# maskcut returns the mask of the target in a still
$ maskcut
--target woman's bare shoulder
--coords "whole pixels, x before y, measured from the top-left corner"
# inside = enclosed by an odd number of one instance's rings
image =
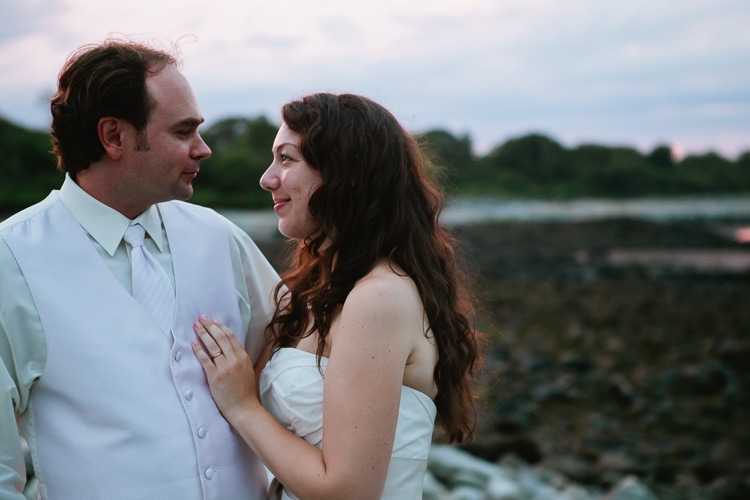
[[[376,309],[385,309],[393,312],[401,310],[408,311],[414,311],[415,307],[421,308],[421,299],[415,283],[404,271],[384,260],[377,263],[370,272],[357,282],[347,298],[357,302],[363,300]]]

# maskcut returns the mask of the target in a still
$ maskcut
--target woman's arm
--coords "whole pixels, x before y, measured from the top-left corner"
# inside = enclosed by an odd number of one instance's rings
[[[421,304],[410,288],[401,284],[401,279],[370,277],[360,282],[348,296],[335,329],[325,378],[323,418],[323,451],[316,448],[286,429],[259,404],[252,364],[232,332],[221,325],[205,319],[196,324],[196,330],[206,349],[195,343],[194,350],[205,370],[215,399],[223,414],[258,456],[289,491],[302,498],[379,498],[384,485],[393,445],[405,365],[412,348],[415,328],[421,328]],[[216,354],[220,350],[225,353],[213,362],[207,353]]]

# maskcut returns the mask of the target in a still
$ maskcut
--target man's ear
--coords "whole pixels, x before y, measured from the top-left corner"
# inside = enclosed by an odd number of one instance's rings
[[[123,149],[123,135],[125,132],[122,121],[113,117],[103,117],[98,121],[97,130],[99,139],[107,155],[115,161],[121,157]]]

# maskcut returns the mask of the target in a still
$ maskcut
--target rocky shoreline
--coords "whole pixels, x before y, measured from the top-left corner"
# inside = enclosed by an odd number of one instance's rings
[[[702,220],[665,223],[620,219],[572,223],[510,223],[471,225],[457,230],[467,243],[468,261],[475,266],[486,328],[493,336],[483,380],[485,412],[478,439],[464,449],[495,464],[510,454],[583,485],[610,492],[628,478],[636,478],[660,499],[750,499],[750,365],[746,362],[750,353],[750,269],[721,264],[726,251],[749,256],[750,247],[727,237],[720,220]],[[627,252],[667,256],[661,259],[612,259]],[[677,258],[688,249],[699,258],[690,263]]]

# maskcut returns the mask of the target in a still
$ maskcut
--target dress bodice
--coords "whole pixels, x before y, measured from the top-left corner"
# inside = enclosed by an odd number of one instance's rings
[[[318,448],[322,448],[323,406],[324,375],[328,362],[327,358],[321,358],[321,365],[319,370],[316,355],[296,348],[281,348],[275,353],[262,372],[260,379],[260,394],[263,405],[286,427]],[[410,387],[402,386],[398,419],[390,465],[382,498],[396,499],[421,498],[422,485],[432,438],[436,409],[433,401],[425,394]],[[284,498],[294,498],[285,494]]]

